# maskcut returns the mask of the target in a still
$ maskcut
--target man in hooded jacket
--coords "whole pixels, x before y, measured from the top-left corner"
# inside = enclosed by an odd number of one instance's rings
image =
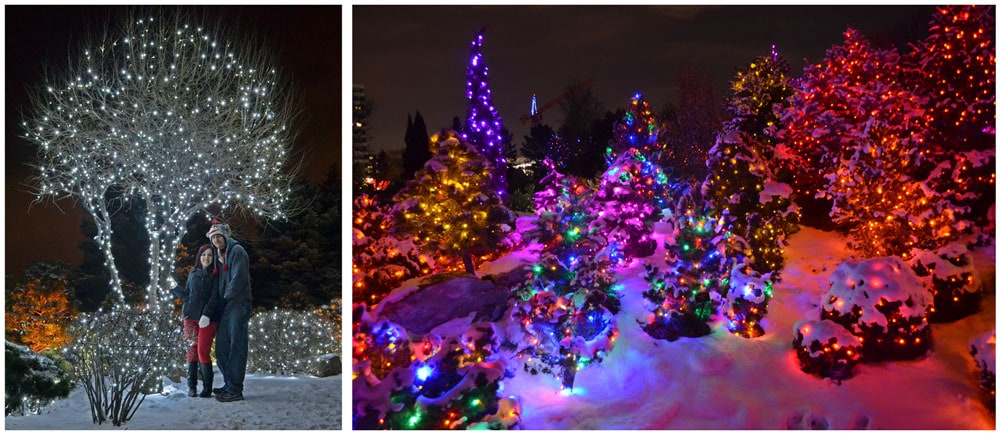
[[[224,381],[224,386],[216,389],[216,399],[221,402],[229,402],[243,400],[243,387],[248,356],[248,328],[251,309],[251,286],[249,272],[249,260],[245,249],[233,239],[228,225],[215,222],[207,234],[217,252],[218,261],[216,269],[219,274],[219,294],[223,297],[225,305],[216,337],[216,356]]]

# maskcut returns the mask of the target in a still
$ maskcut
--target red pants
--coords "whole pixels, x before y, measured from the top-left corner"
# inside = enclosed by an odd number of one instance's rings
[[[212,343],[218,327],[218,322],[211,322],[206,328],[200,328],[197,320],[184,319],[183,324],[184,337],[191,345],[188,350],[186,356],[187,362],[198,362],[204,364],[211,364],[211,357],[210,356]]]

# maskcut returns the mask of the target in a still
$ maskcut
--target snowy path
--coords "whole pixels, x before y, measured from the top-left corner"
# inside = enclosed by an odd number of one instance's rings
[[[342,426],[341,408],[342,376],[319,378],[309,376],[291,377],[259,376],[247,375],[243,402],[220,403],[213,398],[190,398],[186,396],[186,385],[165,380],[164,395],[152,395],[147,397],[131,420],[120,428],[135,430],[339,430]],[[77,388],[66,400],[57,401],[45,409],[41,415],[11,416],[5,417],[5,429],[50,430],[119,430],[108,422],[102,425],[92,424],[86,394]],[[222,378],[216,370],[216,380]]]

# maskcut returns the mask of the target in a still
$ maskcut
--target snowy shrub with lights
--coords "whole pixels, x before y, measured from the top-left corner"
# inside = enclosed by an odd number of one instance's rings
[[[670,200],[667,177],[661,168],[636,149],[632,147],[622,152],[611,164],[602,176],[599,188],[594,195],[592,204],[593,212],[597,215],[591,226],[607,239],[611,257],[616,266],[625,266],[634,258],[646,257],[653,254],[656,248],[656,241],[652,238],[653,224],[660,219],[661,212]]]
[[[912,259],[907,262],[934,297],[929,317],[930,322],[950,322],[970,315],[978,311],[980,302],[983,296],[982,282],[977,278],[971,255],[963,244],[954,242],[934,252],[923,250],[914,250]]]
[[[5,415],[17,414],[23,415],[27,412],[38,414],[40,409],[54,400],[67,397],[74,385],[70,377],[50,356],[36,353],[27,347],[14,344],[6,340],[5,345]]]
[[[862,357],[862,350],[860,340],[840,324],[827,320],[808,320],[798,322],[794,325],[792,345],[800,364],[802,371],[822,377],[829,378],[839,381],[852,377],[854,368],[860,361]]]
[[[767,274],[763,276],[747,268],[745,262],[735,265],[730,275],[725,314],[729,320],[727,329],[736,335],[747,338],[752,338],[764,335],[764,329],[761,324],[767,313],[768,304],[773,295],[772,287],[773,283]]]
[[[830,289],[824,295],[821,318],[837,322],[861,340],[865,361],[905,360],[917,358],[927,351],[931,343],[931,330],[927,318],[933,299],[915,273],[897,256],[864,260],[847,260],[838,265],[829,278]]]
[[[978,373],[979,386],[984,404],[991,412],[995,411],[995,401],[996,387],[995,380],[996,370],[995,366],[996,356],[996,329],[978,335],[971,340],[970,345],[970,351]]]
[[[704,215],[710,213],[706,203],[701,197],[699,191],[689,189],[681,198],[677,207],[681,211],[671,217],[674,228],[673,242],[666,241],[666,271],[661,273],[658,267],[646,264],[646,281],[651,287],[642,295],[654,305],[653,313],[649,321],[643,325],[643,330],[655,338],[673,341],[680,337],[698,337],[712,332],[707,323],[726,297],[728,285],[729,264],[724,250],[728,235],[721,221]]]
[[[433,261],[420,253],[411,236],[404,233],[395,235],[389,233],[393,225],[393,219],[389,217],[388,209],[379,204],[374,196],[362,195],[355,198],[353,203],[352,268],[352,289],[353,299],[374,305],[404,281],[422,275],[429,274],[433,265]]]
[[[436,338],[426,339],[422,349],[415,352],[412,363],[395,367],[381,378],[355,370],[353,385],[354,409],[354,429],[448,429],[481,428],[497,429],[514,427],[520,420],[520,409],[515,399],[498,397],[501,390],[501,379],[507,376],[505,359],[494,352],[499,346],[491,323],[476,323],[461,337],[450,337],[442,341]],[[370,340],[373,344],[404,342],[406,332],[396,325],[383,325],[372,327],[375,337]],[[389,335],[380,336],[380,331]],[[377,350],[384,353],[387,348]]]
[[[366,312],[362,312],[359,318],[356,313],[353,337],[352,358],[354,377],[366,376],[379,380],[385,380],[395,368],[408,368],[414,359],[413,349],[405,330],[401,326],[384,319],[374,320]],[[355,310],[364,309],[363,304],[355,304]]]
[[[323,356],[336,352],[335,341],[341,338],[333,332],[334,325],[326,318],[314,311],[303,311],[275,309],[254,314],[249,321],[249,349],[247,373],[290,375],[315,372],[318,362]]]
[[[514,222],[513,214],[504,205],[498,190],[493,190],[493,168],[483,155],[460,137],[457,132],[445,129],[430,137],[431,149],[434,155],[393,198],[395,205],[392,218],[396,224],[395,232],[409,233],[419,239],[421,249],[430,254],[440,263],[448,258],[455,259],[460,258],[466,272],[475,273],[474,255],[480,258],[513,248],[516,239],[510,236]]]
[[[73,367],[73,375],[87,393],[93,422],[99,425],[109,421],[115,426],[120,426],[129,420],[144,400],[146,394],[157,393],[162,390],[162,377],[168,373],[180,370],[186,347],[179,324],[172,316],[148,310],[124,307],[113,311],[80,315],[70,329],[74,342],[64,350],[65,358]]]
[[[518,345],[518,358],[522,363],[524,371],[534,374],[542,373],[556,375],[560,380],[562,389],[573,389],[576,372],[594,362],[600,362],[604,354],[613,349],[613,344],[618,334],[617,323],[612,312],[602,305],[607,299],[603,291],[592,291],[579,307],[573,297],[558,296],[547,290],[536,294],[526,301],[519,302],[512,311],[511,320],[519,324],[524,335],[522,344]]]

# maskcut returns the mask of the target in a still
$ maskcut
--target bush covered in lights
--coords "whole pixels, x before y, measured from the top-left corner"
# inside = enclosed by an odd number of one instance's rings
[[[988,409],[995,412],[995,402],[996,386],[995,382],[996,368],[996,329],[978,335],[970,341],[970,353],[973,359],[978,375],[978,383],[984,404]]]
[[[515,399],[500,397],[503,378],[508,376],[505,358],[495,353],[499,346],[493,325],[488,323],[474,323],[462,337],[428,338],[419,350],[412,350],[404,329],[384,320],[364,316],[355,334],[355,366],[353,384],[353,429],[450,429],[483,428],[494,429],[515,427],[520,419],[520,409]],[[383,365],[379,377],[371,367],[393,358]]]
[[[519,324],[524,336],[522,344],[517,347],[518,359],[526,372],[533,374],[543,373],[558,376],[562,389],[572,389],[578,371],[594,362],[598,362],[612,349],[618,333],[617,324],[613,314],[601,304],[606,300],[603,292],[593,291],[579,306],[573,297],[557,296],[551,292],[544,291],[535,294],[529,300],[518,302],[511,314],[511,320]]]
[[[931,330],[927,318],[933,299],[914,272],[898,256],[864,260],[847,260],[838,265],[829,278],[830,288],[823,297],[821,317],[842,325],[861,340],[865,361],[907,360],[919,357],[927,351],[931,343]]]
[[[960,319],[976,312],[983,297],[982,282],[976,275],[971,256],[965,246],[957,242],[948,245],[934,252],[923,250],[915,250],[912,258],[908,263],[933,296],[933,302],[929,316],[930,322],[948,322]]]
[[[316,364],[323,355],[337,352],[336,341],[340,339],[340,334],[334,332],[336,325],[318,312],[275,309],[256,313],[252,316],[249,325],[249,351],[247,367],[247,373],[262,373],[286,375],[315,373]]]
[[[47,355],[37,354],[27,347],[17,345],[7,341],[5,345],[5,415],[30,413],[37,413],[43,407],[55,399],[64,398],[68,396],[74,385],[68,373],[61,368],[57,362]]]
[[[127,307],[94,314],[81,314],[70,328],[74,342],[64,350],[65,358],[73,367],[73,377],[86,391],[90,406],[93,423],[100,424],[110,422],[115,426],[120,426],[130,419],[147,394],[160,392],[162,385],[161,378],[168,373],[180,370],[186,346],[179,325],[173,315]]]
[[[363,194],[353,200],[352,264],[352,292],[354,300],[374,305],[405,280],[430,273],[434,261],[420,253],[411,235],[404,233],[390,234],[394,226],[394,219],[390,217],[391,211],[385,206],[381,205],[375,197]]]
[[[764,329],[761,323],[767,313],[768,304],[773,295],[772,286],[774,282],[769,279],[769,275],[762,276],[748,268],[742,263],[735,266],[731,273],[725,313],[729,321],[728,330],[736,335],[747,338],[754,338],[764,334]]]
[[[792,346],[796,353],[801,368],[804,372],[839,381],[853,377],[853,370],[862,358],[861,341],[840,324],[827,320],[808,320],[799,322],[794,325]]]

